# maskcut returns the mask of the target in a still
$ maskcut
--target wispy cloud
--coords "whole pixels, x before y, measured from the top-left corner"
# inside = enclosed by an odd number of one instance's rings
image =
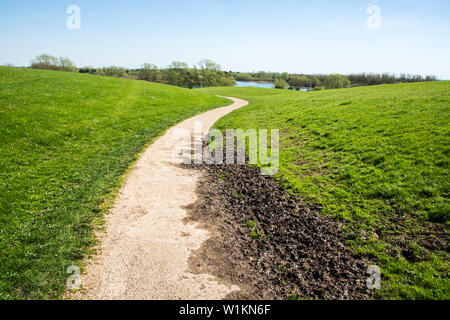
[[[356,8],[351,9],[349,12],[342,17],[337,20],[336,19],[336,23],[340,23],[348,18],[355,13],[374,4],[378,2],[380,0],[373,0],[363,5]]]

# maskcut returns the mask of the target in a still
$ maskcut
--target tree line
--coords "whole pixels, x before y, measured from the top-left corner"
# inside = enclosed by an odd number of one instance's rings
[[[275,81],[275,88],[282,89],[300,90],[303,88],[308,88],[311,90],[336,89],[342,88],[346,88],[351,86],[351,82],[347,77],[337,74],[333,74],[329,75],[323,76],[318,76],[296,75],[289,76],[287,80],[283,79],[279,79]]]
[[[313,75],[299,74],[291,74],[287,72],[269,72],[261,71],[250,73],[230,72],[222,71],[220,65],[210,59],[203,59],[197,64],[191,67],[187,63],[175,61],[165,68],[158,68],[155,64],[146,63],[137,69],[130,69],[114,66],[98,68],[87,67],[77,68],[73,62],[67,57],[56,57],[46,54],[41,54],[31,61],[31,68],[86,73],[103,76],[118,77],[123,77],[178,86],[188,88],[194,88],[216,86],[234,86],[236,81],[257,81],[274,83],[275,88],[282,89],[300,90],[306,88],[313,90],[333,89],[357,86],[363,86],[383,84],[391,84],[405,82],[413,82],[436,81],[436,77],[431,75],[426,76],[406,74],[399,75],[386,73],[379,74],[375,73],[364,73],[344,75],[336,74],[317,74]]]
[[[148,81],[166,83],[173,85],[189,88],[194,88],[216,86],[231,86],[235,85],[235,79],[230,73],[222,71],[220,65],[209,59],[203,59],[196,65],[189,67],[187,63],[175,61],[167,67],[163,69],[158,69],[157,65],[148,64],[144,64],[140,70],[137,70],[137,75],[138,79]]]
[[[362,86],[367,85],[390,84],[398,83],[403,82],[416,82],[435,81],[438,79],[432,75],[428,75],[424,77],[420,75],[405,74],[403,73],[399,75],[386,73],[381,74],[371,73],[360,73],[358,74],[351,74],[347,76],[350,81],[353,84]]]
[[[159,68],[154,64],[146,63],[138,69],[129,69],[113,66],[99,68],[87,67],[77,68],[73,62],[68,58],[58,58],[47,54],[43,54],[36,57],[31,63],[31,68],[76,72],[103,76],[118,77],[123,77],[140,80],[163,83],[188,88],[194,88],[214,86],[231,86],[235,85],[235,79],[231,73],[222,71],[220,65],[209,59],[203,59],[196,65],[190,68],[187,63],[175,61],[165,68]]]
[[[402,74],[399,75],[395,74],[383,73],[379,74],[375,73],[363,73],[346,75],[332,74],[328,75],[324,74],[309,75],[303,74],[290,74],[286,72],[280,73],[259,71],[251,73],[233,73],[234,76],[237,81],[244,81],[269,82],[274,83],[276,88],[283,89],[291,89],[298,90],[302,88],[308,88],[316,90],[342,88],[354,86],[363,86],[385,84],[392,84],[406,82],[415,82],[436,81],[437,77],[430,75],[424,77],[420,75]]]
[[[41,54],[34,59],[31,63],[31,68],[38,69],[57,70],[62,71],[73,72],[77,72],[78,70],[73,62],[69,58],[65,57],[56,57],[46,54]]]

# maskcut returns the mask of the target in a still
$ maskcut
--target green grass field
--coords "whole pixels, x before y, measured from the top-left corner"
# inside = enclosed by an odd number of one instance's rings
[[[278,178],[289,188],[293,188],[309,200],[322,206],[324,214],[344,224],[349,246],[355,253],[365,256],[381,267],[383,279],[378,298],[391,299],[450,299],[449,260],[448,250],[450,210],[449,200],[450,112],[450,82],[387,85],[315,92],[295,92],[284,90],[249,88],[206,88],[198,91],[247,99],[251,104],[222,118],[215,126],[220,129],[237,128],[245,129],[254,128],[280,129],[280,169]]]
[[[23,299],[58,298],[65,288],[66,270],[69,265],[78,265],[94,242],[93,229],[107,208],[124,174],[145,146],[169,127],[182,120],[212,108],[229,104],[228,100],[215,97],[202,92],[144,82],[69,73],[0,67],[0,299]]]

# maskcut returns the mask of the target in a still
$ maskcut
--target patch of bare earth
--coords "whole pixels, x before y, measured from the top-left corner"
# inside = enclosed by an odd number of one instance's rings
[[[212,234],[190,258],[190,268],[193,273],[206,273],[215,275],[218,279],[238,285],[241,290],[230,293],[226,298],[257,299],[289,299],[293,298],[324,299],[369,299],[373,294],[367,290],[366,285],[368,263],[355,257],[344,245],[344,236],[337,224],[320,215],[320,208],[310,204],[285,190],[274,178],[261,175],[259,169],[245,165],[209,165],[196,167],[203,173],[197,184],[198,201],[189,207],[189,217],[184,220],[189,223],[198,222]]]

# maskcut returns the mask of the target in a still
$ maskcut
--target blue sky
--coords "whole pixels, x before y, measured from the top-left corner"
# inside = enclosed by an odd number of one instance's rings
[[[41,53],[70,57],[78,66],[102,66],[115,65],[127,67],[137,67],[146,62],[163,67],[175,60],[193,65],[203,58],[208,58],[220,63],[223,70],[246,71],[282,71],[305,73],[400,72],[437,75],[440,79],[450,79],[450,0],[379,0],[375,2],[368,0],[271,0],[169,0],[130,0],[126,1],[112,0],[40,0],[0,0],[0,64],[12,63],[18,66],[27,65],[34,56]],[[81,10],[81,30],[70,30],[65,26],[68,16],[66,12],[68,5],[78,5]],[[366,10],[371,2],[381,9],[381,28],[376,30],[367,28],[366,22],[369,17]]]

